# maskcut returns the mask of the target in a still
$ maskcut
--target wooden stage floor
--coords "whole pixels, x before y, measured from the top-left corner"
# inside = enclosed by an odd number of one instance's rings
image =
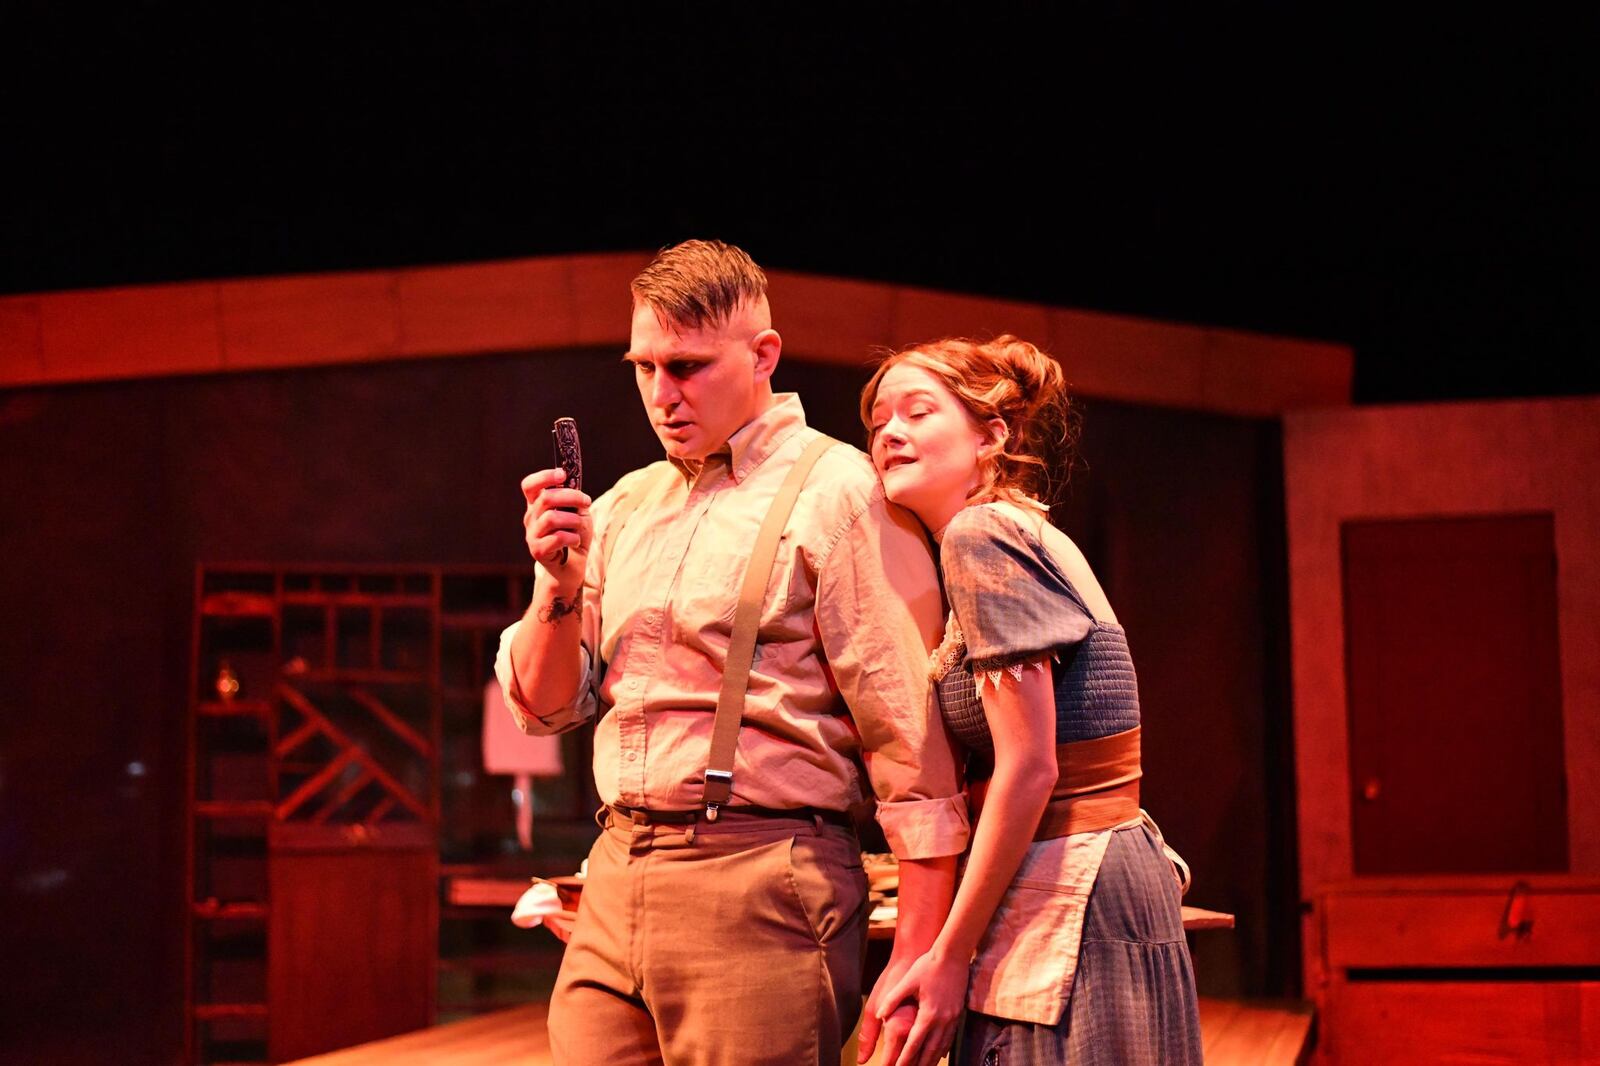
[[[294,1066],[538,1066],[552,1063],[546,1031],[546,1003],[530,1004],[297,1061]],[[1209,1066],[1295,1066],[1305,1060],[1311,1019],[1309,1006],[1202,998],[1200,1002],[1205,1059]]]

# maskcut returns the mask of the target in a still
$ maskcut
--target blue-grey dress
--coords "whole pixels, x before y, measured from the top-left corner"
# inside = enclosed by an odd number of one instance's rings
[[[1144,824],[1112,833],[1084,912],[1081,944],[1066,1007],[1056,1025],[1017,1021],[969,1011],[953,1064],[1057,1063],[1088,1064],[1200,1064],[1202,1057],[1195,984],[1181,920],[1178,884],[1158,837]],[[1078,592],[1033,531],[1004,509],[979,505],[961,511],[945,530],[940,549],[942,577],[966,651],[938,683],[941,708],[953,732],[981,763],[992,756],[993,744],[974,687],[974,671],[987,674],[1055,653],[1056,735],[1043,743],[1093,740],[1140,725],[1137,681],[1123,628],[1095,620]]]

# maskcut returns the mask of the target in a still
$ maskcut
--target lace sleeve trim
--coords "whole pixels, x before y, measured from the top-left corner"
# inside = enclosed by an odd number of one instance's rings
[[[1060,663],[1059,650],[1044,651],[973,662],[971,668],[974,678],[976,693],[981,696],[986,679],[998,693],[1004,676],[1008,675],[1015,681],[1020,681],[1025,670],[1047,671],[1052,663]]]
[[[1059,649],[1041,652],[1032,652],[972,662],[971,666],[977,695],[981,695],[985,679],[998,690],[1004,676],[1008,674],[1015,680],[1020,681],[1024,669],[1045,669],[1047,664],[1060,662]],[[929,677],[936,683],[940,682],[953,670],[960,666],[966,657],[967,648],[964,637],[953,612],[948,616],[942,641],[930,656]]]
[[[943,638],[940,644],[930,656],[930,678],[936,683],[942,680],[965,659],[966,643],[953,611],[948,614]]]

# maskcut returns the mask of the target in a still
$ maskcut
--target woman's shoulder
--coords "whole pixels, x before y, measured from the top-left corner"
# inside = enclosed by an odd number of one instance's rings
[[[941,539],[942,551],[958,552],[999,548],[1009,550],[1022,550],[1035,555],[1040,544],[1038,526],[1046,520],[1042,514],[1031,514],[1018,505],[1002,501],[990,501],[967,506],[955,515],[944,530]]]
[[[987,663],[1010,656],[1068,646],[1084,639],[1093,624],[1048,549],[1041,542],[1037,530],[1046,524],[1046,519],[1012,503],[973,504],[957,514],[946,527],[940,545],[940,561],[952,610],[966,639],[970,663]]]
[[[1024,525],[1028,516],[1016,508],[997,503],[982,503],[968,506],[958,513],[945,528],[940,539],[940,560],[947,582],[960,583],[982,577],[992,582],[1027,576],[1037,580],[1049,564],[1038,537]]]
[[[994,562],[1003,554],[1045,588],[1066,598],[1078,609],[1105,624],[1117,624],[1115,614],[1085,555],[1068,534],[1050,522],[1046,514],[1006,501],[998,501],[966,507],[957,517],[964,526],[955,546],[948,549],[949,555],[966,574],[975,565],[991,570],[1010,567]],[[959,563],[962,557],[987,563]],[[949,545],[949,529],[957,524],[953,521],[947,530],[944,544]],[[982,512],[968,517],[969,512]]]

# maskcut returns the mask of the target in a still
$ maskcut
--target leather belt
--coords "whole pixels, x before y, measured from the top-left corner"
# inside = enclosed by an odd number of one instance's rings
[[[844,828],[854,829],[854,821],[844,812],[807,807],[781,809],[750,806],[728,806],[720,809],[717,821],[769,820],[773,819],[812,822],[819,821]],[[630,822],[636,825],[693,825],[705,818],[704,808],[681,810],[650,810],[608,804],[608,809],[620,822]]]

